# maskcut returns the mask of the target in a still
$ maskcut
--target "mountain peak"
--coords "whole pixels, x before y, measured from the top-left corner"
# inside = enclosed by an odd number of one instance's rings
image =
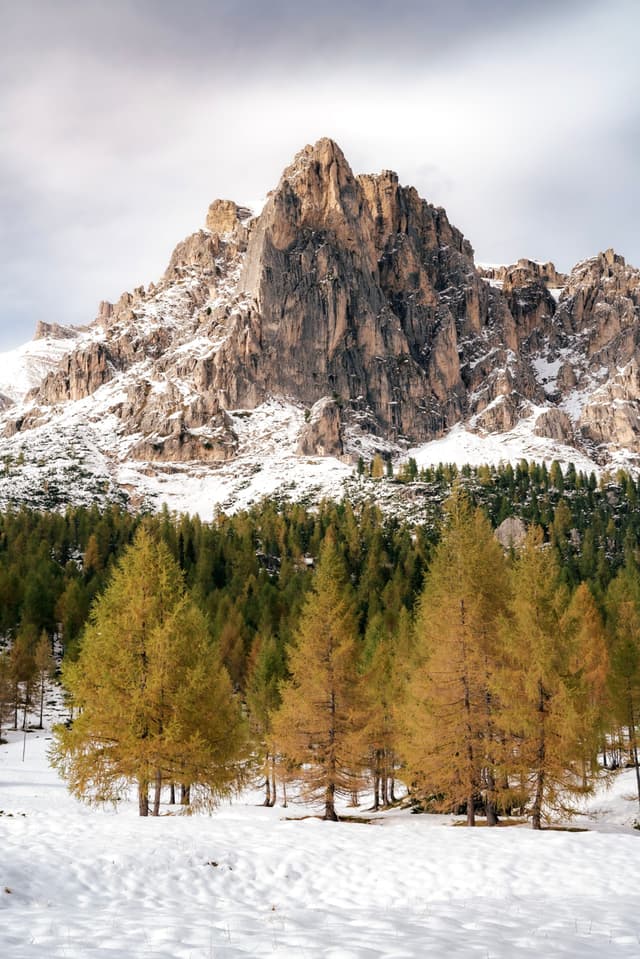
[[[76,442],[104,457],[104,474],[130,490],[154,476],[160,489],[174,470],[236,493],[270,449],[276,459],[286,447],[290,471],[316,468],[294,458],[334,454],[355,459],[382,451],[389,454],[442,437],[455,426],[481,434],[526,435],[568,461],[572,451],[610,463],[614,454],[640,463],[639,361],[640,274],[611,249],[578,266],[567,279],[550,264],[527,260],[481,274],[474,266],[471,246],[442,209],[433,207],[391,172],[355,176],[339,146],[327,136],[300,150],[283,174],[259,217],[229,199],[212,202],[205,226],[178,245],[158,286],[140,287],[101,308],[98,320],[73,342],[59,337],[65,333],[43,325],[29,355],[24,390],[6,389],[0,421],[0,456],[38,449],[37,461],[47,465],[50,449],[68,444],[68,475],[77,470]]]
[[[248,219],[252,214],[251,210],[246,207],[238,206],[234,201],[219,199],[215,199],[209,207],[206,220],[206,226],[208,230],[217,235],[222,235],[233,232],[238,224]]]
[[[300,226],[307,226],[313,229],[334,228],[344,219],[359,215],[360,207],[356,181],[352,170],[339,146],[329,138],[322,138],[312,145],[307,145],[295,155],[293,162],[285,169],[276,192],[280,208],[289,218],[292,214]]]
[[[293,160],[283,173],[283,179],[290,179],[302,170],[312,164],[317,164],[322,169],[326,169],[335,164],[346,167],[351,173],[351,170],[343,152],[337,142],[327,137],[323,137],[312,144],[308,144],[296,153]]]

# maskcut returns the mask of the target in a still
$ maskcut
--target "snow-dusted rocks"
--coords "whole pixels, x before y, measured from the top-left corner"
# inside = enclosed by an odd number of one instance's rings
[[[519,548],[524,544],[527,531],[524,522],[518,517],[511,516],[506,518],[495,530],[495,536],[499,543],[506,549]]]
[[[158,477],[164,471],[186,470],[208,476],[216,488],[216,472],[252,460],[261,472],[268,457],[259,445],[248,450],[237,427],[243,415],[270,408],[288,409],[287,423],[299,422],[297,435],[282,434],[281,446],[292,458],[291,476],[311,468],[303,457],[397,455],[443,438],[462,423],[482,440],[501,435],[510,437],[500,448],[541,449],[589,462],[633,464],[640,451],[639,381],[634,371],[640,346],[640,273],[611,250],[577,265],[567,278],[550,264],[521,259],[514,266],[476,269],[471,246],[442,210],[424,201],[392,172],[356,176],[336,143],[325,139],[303,149],[285,171],[259,217],[225,199],[211,203],[204,228],[179,243],[160,282],[125,293],[116,304],[101,303],[96,321],[79,332],[40,327],[40,339],[0,361],[0,454],[15,459],[43,446],[45,434],[56,437],[57,451],[71,434],[93,449],[91,461],[107,464],[108,485],[141,487],[131,476]],[[326,474],[335,476],[334,464],[326,461]],[[487,444],[487,460],[500,444]],[[238,474],[234,490],[246,481]]]
[[[308,415],[308,419],[300,434],[297,450],[301,455],[332,456],[340,456],[343,452],[343,439],[342,434],[340,408],[336,400],[330,397],[324,397],[315,403]]]

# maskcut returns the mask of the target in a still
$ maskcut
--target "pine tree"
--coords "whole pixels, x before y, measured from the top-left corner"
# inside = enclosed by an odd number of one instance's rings
[[[273,718],[281,703],[280,686],[286,675],[286,660],[282,643],[272,636],[258,639],[255,657],[247,684],[246,697],[251,725],[255,740],[260,744],[258,758],[264,775],[265,791],[264,806],[271,806],[275,805],[277,792],[276,777],[277,758],[272,729]]]
[[[403,694],[406,679],[402,659],[406,654],[402,626],[396,635],[391,635],[386,628],[381,614],[377,614],[369,624],[365,638],[363,674],[365,710],[366,719],[363,731],[368,747],[373,778],[374,797],[373,808],[377,810],[381,805],[386,806],[394,801],[393,789],[396,771],[398,767],[399,721],[396,706]]]
[[[155,783],[154,813],[158,814],[162,782],[179,782],[191,788],[192,799],[208,808],[231,788],[238,777],[244,739],[243,724],[227,673],[210,641],[207,620],[186,594],[182,574],[166,547],[142,528],[117,566],[104,593],[93,604],[89,625],[84,632],[78,660],[63,665],[63,681],[71,696],[71,703],[81,711],[70,728],[57,727],[52,758],[67,780],[72,793],[90,802],[117,800],[125,786],[137,783],[140,815],[149,813],[149,787]]]
[[[3,734],[4,725],[10,717],[13,700],[13,686],[11,674],[11,665],[10,656],[8,651],[0,651],[0,743],[4,743]]]
[[[505,648],[508,652],[507,669],[502,673],[503,693],[503,722],[515,745],[509,763],[528,797],[533,829],[540,829],[543,817],[553,810],[570,811],[569,798],[584,789],[580,775],[584,754],[584,698],[576,694],[580,669],[571,641],[572,627],[567,623],[568,592],[560,583],[560,572],[554,551],[543,546],[541,529],[534,527],[529,532],[523,549],[514,566],[512,616],[506,631]]]
[[[46,681],[52,677],[55,669],[55,663],[52,652],[50,639],[47,633],[43,629],[34,655],[35,669],[38,686],[39,716],[39,723],[37,728],[42,729],[43,725],[44,697]]]
[[[638,801],[640,805],[640,770],[637,727],[640,720],[640,576],[634,563],[628,562],[611,582],[607,591],[606,603],[607,607],[609,632],[611,640],[609,687],[614,716],[621,725],[626,726],[630,754],[635,770]]]
[[[485,516],[479,510],[473,511],[464,493],[458,488],[445,506],[446,524],[427,575],[416,620],[416,650],[419,660],[408,688],[405,716],[406,735],[403,749],[414,790],[442,808],[466,807],[468,825],[475,825],[475,803],[482,796],[489,824],[495,824],[497,807],[497,756],[500,744],[495,725],[494,673],[500,652],[497,648],[498,620],[504,615],[508,596],[508,582],[504,557]]]
[[[375,455],[371,463],[371,477],[374,479],[381,479],[384,475],[385,471],[384,462],[380,454],[375,454]]]
[[[274,720],[274,736],[281,752],[298,765],[303,797],[312,802],[323,802],[325,819],[337,820],[335,801],[338,794],[349,795],[359,783],[364,749],[362,740],[357,659],[357,624],[354,611],[354,599],[341,556],[330,530],[324,541],[312,586],[305,603],[289,658],[290,681],[282,686],[282,705]]]
[[[26,729],[27,710],[31,702],[32,685],[36,670],[34,651],[37,639],[37,632],[34,626],[27,624],[22,627],[11,647],[9,655],[13,695],[14,729],[18,730],[19,714],[21,706],[23,715],[22,728]]]
[[[593,773],[597,771],[598,763],[597,754],[604,740],[610,713],[610,704],[607,687],[609,671],[609,655],[604,623],[591,591],[586,583],[582,583],[575,591],[561,624],[561,631],[567,645],[568,657],[568,681],[571,687],[572,699],[577,718],[578,744],[581,748],[583,763],[589,763]],[[586,787],[588,777],[584,770],[583,781]]]

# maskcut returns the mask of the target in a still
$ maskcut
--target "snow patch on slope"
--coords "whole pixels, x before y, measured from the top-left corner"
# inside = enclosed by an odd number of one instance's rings
[[[0,353],[0,394],[13,402],[19,402],[32,389],[38,386],[47,374],[58,365],[63,356],[78,345],[79,337],[63,338],[47,337],[29,342],[11,351]]]
[[[299,434],[304,424],[304,408],[278,398],[272,398],[255,409],[227,411],[239,442],[237,455],[232,462],[220,464],[147,464],[126,460],[116,467],[117,483],[136,489],[145,496],[147,502],[158,508],[164,503],[177,512],[198,513],[202,519],[211,519],[217,511],[234,512],[248,507],[266,496],[287,497],[301,501],[316,502],[323,497],[340,498],[344,492],[344,481],[353,474],[353,467],[333,457],[310,457],[297,455],[296,450]]]
[[[461,466],[497,465],[508,462],[514,464],[522,460],[550,463],[556,459],[564,469],[569,463],[574,463],[576,470],[588,473],[593,471],[598,475],[601,469],[594,460],[572,447],[544,437],[536,436],[533,431],[536,419],[545,409],[537,407],[532,416],[522,420],[510,431],[503,433],[484,433],[472,432],[459,423],[442,438],[408,450],[405,458],[413,457],[419,467],[436,466],[440,463],[451,463]]]

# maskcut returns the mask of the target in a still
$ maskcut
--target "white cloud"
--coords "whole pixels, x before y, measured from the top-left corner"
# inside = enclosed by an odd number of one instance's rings
[[[640,73],[634,45],[640,14],[635,2],[617,0],[608,5],[589,5],[506,24],[502,29],[452,45],[438,56],[419,57],[414,36],[407,45],[408,58],[368,59],[361,46],[350,63],[342,47],[334,60],[326,48],[304,68],[302,52],[269,65],[268,53],[189,62],[183,55],[172,62],[167,32],[141,48],[140,58],[77,49],[72,57],[64,46],[45,47],[7,87],[0,112],[0,174],[12,184],[11,213],[0,228],[0,246],[13,265],[4,275],[0,325],[0,346],[29,337],[34,321],[45,313],[62,321],[90,321],[99,300],[159,276],[175,243],[203,222],[208,203],[217,195],[245,200],[270,190],[297,148],[326,134],[338,140],[357,172],[391,167],[429,199],[444,206],[484,259],[512,259],[524,254],[557,258],[562,266],[609,244],[611,234],[632,246],[621,251],[640,262],[635,226],[638,210],[634,151],[628,147],[631,93],[640,86]],[[10,330],[16,316],[25,323],[18,336]]]

